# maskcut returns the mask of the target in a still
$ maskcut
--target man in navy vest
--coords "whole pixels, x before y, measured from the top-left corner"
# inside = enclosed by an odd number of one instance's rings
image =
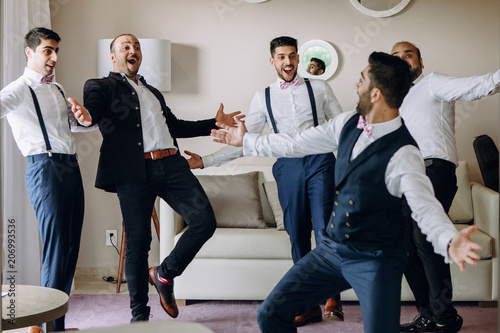
[[[409,66],[399,58],[383,53],[373,53],[369,56],[369,65],[362,71],[360,80],[356,85],[359,101],[356,111],[344,113],[322,125],[294,135],[276,134],[261,136],[246,132],[244,125],[238,119],[236,127],[224,127],[227,131],[211,131],[217,141],[243,147],[245,155],[272,156],[302,156],[307,154],[338,150],[335,174],[335,198],[333,212],[319,245],[290,269],[259,308],[257,316],[262,333],[296,332],[293,322],[294,316],[332,295],[353,287],[360,302],[364,323],[364,331],[372,333],[399,333],[401,281],[406,262],[406,252],[403,234],[405,225],[402,207],[405,198],[412,211],[412,216],[432,243],[436,252],[442,255],[447,262],[455,261],[463,271],[466,262],[474,266],[479,256],[473,251],[482,248],[468,238],[477,226],[471,226],[458,233],[434,195],[431,184],[425,173],[425,165],[417,146],[400,117],[398,110],[410,87],[411,79]]]

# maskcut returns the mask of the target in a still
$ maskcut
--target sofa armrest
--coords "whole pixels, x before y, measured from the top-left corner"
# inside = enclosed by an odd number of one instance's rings
[[[159,218],[160,230],[160,262],[171,252],[175,245],[175,236],[185,227],[185,223],[181,216],[174,211],[164,200],[160,200]]]
[[[492,190],[480,184],[472,182],[471,187],[473,205],[474,215],[474,224],[481,230],[495,239],[495,243],[497,243],[499,239],[499,230],[498,226],[499,218],[499,193]],[[498,248],[497,244],[494,245]]]
[[[488,234],[494,238],[494,245],[492,263],[492,300],[497,301],[499,296],[498,275],[499,271],[498,264],[498,260],[500,252],[499,247],[499,230],[498,226],[499,220],[499,193],[477,183],[471,183],[471,188],[474,213],[474,222],[480,230]]]

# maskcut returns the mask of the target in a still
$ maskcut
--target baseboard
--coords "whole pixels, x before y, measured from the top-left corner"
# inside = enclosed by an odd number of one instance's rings
[[[478,304],[479,307],[482,308],[493,308],[498,306],[498,302],[496,301],[479,301]]]

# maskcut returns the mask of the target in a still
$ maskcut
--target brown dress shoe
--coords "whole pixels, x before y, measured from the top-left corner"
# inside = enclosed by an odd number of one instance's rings
[[[322,312],[320,307],[319,305],[307,311],[303,314],[299,316],[295,317],[294,323],[295,327],[300,327],[312,322],[318,322],[322,321]]]
[[[325,320],[327,319],[331,320],[344,321],[344,316],[342,308],[342,305],[340,301],[337,301],[333,298],[329,298],[325,306],[324,314]]]
[[[178,317],[178,309],[175,298],[173,290],[173,282],[169,284],[164,284],[158,280],[158,274],[157,269],[158,265],[149,269],[149,281],[156,289],[159,295],[161,307],[167,312],[167,314],[174,318]]]

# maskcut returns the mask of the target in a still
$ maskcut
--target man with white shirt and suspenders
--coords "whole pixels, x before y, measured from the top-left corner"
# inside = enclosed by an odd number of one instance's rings
[[[27,64],[23,75],[0,91],[0,117],[6,117],[11,127],[16,142],[23,155],[27,157],[26,183],[28,195],[36,213],[43,248],[42,253],[41,285],[63,291],[69,295],[78,257],[84,212],[84,196],[81,176],[76,156],[76,144],[71,131],[84,131],[91,122],[87,111],[70,98],[66,101],[62,87],[55,82],[53,71],[58,59],[59,44],[60,38],[58,34],[46,28],[33,28],[25,37]],[[64,316],[52,321],[53,331],[65,331]]]
[[[258,91],[252,100],[245,123],[250,132],[262,133],[266,124],[276,133],[293,133],[322,124],[343,112],[329,84],[322,80],[309,80],[297,76],[297,68],[300,64],[297,49],[297,40],[291,37],[284,36],[273,39],[270,43],[271,63],[278,75],[277,81],[266,88]],[[273,166],[273,174],[278,186],[278,195],[284,215],[284,226],[289,235],[292,247],[292,258],[295,263],[311,250],[311,226],[314,230],[316,243],[320,242],[320,232],[328,221],[333,205],[333,190],[335,159],[333,153],[311,155],[300,158],[279,158]],[[241,148],[227,146],[212,154],[201,158],[196,154],[185,152],[192,157],[189,161],[191,168],[217,166],[243,156]],[[302,326],[310,322],[321,321],[323,316],[319,304],[296,318],[295,326]],[[328,318],[344,320],[339,294],[336,297],[328,300],[324,314]]]

